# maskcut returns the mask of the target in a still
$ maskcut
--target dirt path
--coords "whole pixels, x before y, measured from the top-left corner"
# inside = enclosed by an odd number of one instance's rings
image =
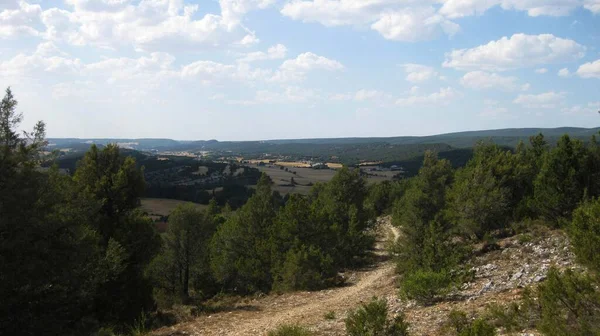
[[[370,300],[373,296],[384,297],[390,299],[395,298],[394,277],[394,266],[387,256],[385,249],[385,243],[391,239],[397,239],[399,233],[397,229],[391,226],[389,217],[379,219],[379,237],[375,249],[377,261],[372,267],[346,274],[348,286],[316,292],[299,292],[280,295],[274,295],[250,301],[233,310],[200,317],[190,322],[179,324],[173,327],[159,329],[153,334],[162,336],[193,335],[262,335],[282,324],[296,323],[304,325],[319,331],[319,335],[343,335],[344,327],[343,320],[348,310],[353,309],[361,303]],[[330,312],[335,312],[335,319],[325,319],[324,315]]]

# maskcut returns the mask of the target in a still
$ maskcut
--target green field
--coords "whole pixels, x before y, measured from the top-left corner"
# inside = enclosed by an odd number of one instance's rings
[[[192,203],[189,202],[171,199],[153,198],[141,198],[141,209],[153,218],[161,216],[167,216],[179,205],[188,203],[192,204],[197,207],[203,209],[207,207],[207,205]]]
[[[261,166],[251,165],[251,167],[256,168],[265,173],[273,180],[274,185],[273,189],[284,195],[291,193],[297,193],[306,195],[310,192],[311,186],[318,182],[327,182],[332,179],[336,172],[336,169],[321,169],[321,170],[309,168],[290,168],[286,171],[275,165]],[[397,172],[384,171],[386,172],[368,172],[376,176],[369,176],[367,180],[368,184],[370,184],[392,179]],[[291,178],[294,177],[295,186],[291,186]],[[366,172],[368,168],[361,168]]]

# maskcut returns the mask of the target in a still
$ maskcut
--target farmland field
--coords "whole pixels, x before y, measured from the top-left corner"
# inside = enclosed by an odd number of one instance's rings
[[[307,168],[290,168],[285,166],[283,170],[278,166],[274,165],[260,166],[251,165],[251,167],[256,168],[270,176],[274,183],[274,189],[283,195],[293,193],[308,194],[312,185],[318,182],[327,182],[336,174],[336,169],[320,169],[322,170]],[[369,176],[367,180],[368,184],[379,182],[387,180],[391,180],[395,172],[370,172],[368,173],[379,176]],[[291,186],[291,178],[294,178],[295,185]],[[289,170],[285,171],[285,167]]]
[[[190,203],[190,202],[183,201],[171,199],[153,198],[141,198],[141,209],[146,212],[152,217],[161,216],[168,216],[178,205],[183,204]],[[207,207],[206,205],[191,203],[199,208],[203,208]]]

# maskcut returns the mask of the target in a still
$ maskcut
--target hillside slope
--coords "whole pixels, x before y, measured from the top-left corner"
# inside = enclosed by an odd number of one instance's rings
[[[344,335],[344,318],[348,311],[369,300],[374,296],[386,298],[392,313],[405,312],[413,335],[444,335],[443,327],[449,312],[455,308],[471,314],[481,314],[490,303],[505,304],[518,299],[524,287],[543,281],[549,268],[553,265],[559,268],[577,268],[566,235],[561,231],[541,231],[530,240],[531,236],[516,236],[498,241],[499,249],[476,257],[471,265],[474,276],[472,281],[453,293],[449,300],[425,307],[399,298],[395,283],[394,265],[384,250],[385,241],[391,237],[391,231],[397,237],[398,231],[390,225],[390,217],[380,219],[381,232],[375,252],[379,257],[372,267],[347,274],[348,286],[316,292],[300,292],[281,295],[272,295],[239,303],[234,309],[209,315],[201,316],[191,321],[154,331],[153,335],[160,336],[191,335],[264,335],[281,324],[297,323],[310,327],[317,335]],[[323,315],[331,311],[335,312],[335,319],[327,320]],[[534,330],[526,330],[527,335],[540,335]]]

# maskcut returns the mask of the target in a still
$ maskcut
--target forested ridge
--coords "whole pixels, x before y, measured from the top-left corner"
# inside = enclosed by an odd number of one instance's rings
[[[211,309],[208,302],[226,296],[304,290],[317,290],[341,284],[340,271],[368,263],[374,241],[377,215],[392,214],[394,224],[401,232],[400,239],[391,247],[399,276],[399,294],[424,306],[444,300],[471,276],[467,265],[473,256],[497,248],[496,240],[542,226],[566,231],[584,272],[550,270],[545,281],[527,291],[520,302],[499,307],[487,314],[469,320],[463,311],[450,314],[448,335],[495,335],[498,328],[517,331],[531,326],[546,335],[600,335],[600,298],[598,274],[600,267],[600,147],[595,137],[586,142],[564,135],[553,145],[541,134],[511,149],[482,141],[474,149],[472,158],[459,170],[430,150],[425,152],[419,173],[413,178],[367,186],[358,169],[341,168],[330,182],[314,184],[308,196],[294,195],[284,198],[272,191],[269,176],[261,175],[255,193],[236,212],[213,199],[206,210],[181,205],[170,215],[167,232],[159,235],[150,219],[139,210],[139,199],[147,188],[143,170],[132,156],[123,156],[118,146],[91,147],[72,175],[61,174],[56,166],[48,170],[39,169],[46,144],[44,122],[39,122],[31,133],[17,134],[22,117],[17,111],[17,103],[9,88],[0,106],[0,298],[0,331],[9,335],[141,335],[153,328],[174,323],[168,311],[176,305],[194,306],[196,315]],[[389,317],[385,301],[375,300],[350,313],[345,322],[348,335],[408,335],[411,329],[401,313]],[[291,326],[274,331],[273,335],[300,335],[303,328]]]

